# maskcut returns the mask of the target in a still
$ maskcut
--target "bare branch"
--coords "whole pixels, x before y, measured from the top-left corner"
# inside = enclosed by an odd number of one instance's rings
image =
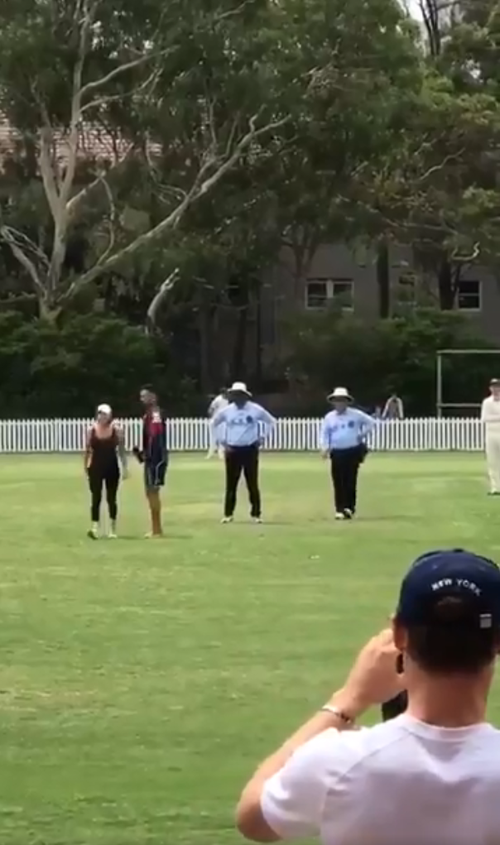
[[[127,71],[141,66],[147,63],[174,53],[177,49],[176,45],[175,47],[170,47],[158,52],[147,53],[137,58],[124,63],[116,67],[107,74],[97,80],[93,80],[85,84],[81,89],[81,94],[82,98],[86,97],[91,91],[97,90]]]
[[[480,255],[481,251],[480,245],[477,241],[473,246],[471,254],[466,255],[460,254],[460,251],[458,247],[453,250],[450,256],[451,260],[459,262],[463,265],[464,264],[470,264],[477,260]]]
[[[68,145],[69,152],[64,179],[60,194],[60,213],[65,214],[66,206],[72,187],[75,173],[78,148],[78,131],[81,120],[82,94],[82,85],[83,71],[87,53],[89,36],[93,18],[93,11],[92,0],[80,0],[83,18],[81,26],[78,54],[73,73],[71,111]]]
[[[7,226],[0,226],[0,237],[10,248],[17,261],[23,266],[31,278],[35,288],[39,294],[45,294],[45,289],[35,265],[19,245],[16,240],[15,231]]]
[[[19,248],[26,252],[30,252],[47,268],[49,265],[48,258],[39,245],[21,231],[8,226],[4,226],[5,233],[14,241]]]
[[[125,247],[101,263],[95,265],[81,276],[75,279],[61,298],[61,305],[70,300],[82,287],[91,282],[103,272],[108,270],[163,235],[166,231],[176,229],[184,215],[193,202],[210,191],[235,164],[253,141],[264,134],[282,126],[290,120],[289,116],[279,120],[271,122],[257,129],[256,124],[259,113],[253,116],[249,123],[249,130],[239,141],[230,157],[224,160],[217,167],[217,161],[211,158],[203,164],[191,188],[176,208],[158,224],[147,232],[139,236]],[[216,166],[215,171],[209,176],[205,175]]]
[[[70,223],[78,209],[79,205],[86,200],[93,191],[102,184],[104,174],[100,173],[93,181],[89,183],[70,199],[68,201],[66,205],[66,211],[68,215],[68,220]],[[124,156],[114,165],[107,170],[105,175],[109,178],[109,176],[118,172],[129,162],[136,150],[135,146],[132,143]]]
[[[238,126],[240,118],[240,114],[237,114],[234,120],[230,130],[226,146],[226,150],[225,153],[226,157],[229,155],[234,143],[234,140]]]
[[[149,333],[155,329],[157,324],[157,317],[158,311],[163,301],[167,294],[174,286],[180,276],[179,268],[177,266],[164,281],[148,307],[146,318],[146,328]]]
[[[244,0],[244,2],[240,4],[237,8],[229,10],[217,16],[216,22],[218,23],[220,21],[239,14],[248,4],[250,0]]]
[[[265,133],[270,132],[285,125],[291,119],[288,116],[280,120],[267,124],[259,129],[255,128],[259,113],[251,118],[249,123],[250,129],[243,138],[239,141],[230,157],[225,160],[219,167],[212,176],[203,181],[199,189],[199,196],[206,194],[235,164],[249,145],[253,141]]]
[[[458,159],[465,151],[465,148],[463,148],[456,153],[452,154],[445,157],[441,163],[430,168],[423,174],[418,178],[417,182],[422,183],[435,173],[442,170],[450,161]]]
[[[107,181],[104,176],[101,176],[100,181],[107,196],[110,210],[110,212],[108,220],[109,238],[108,244],[105,250],[99,258],[95,266],[99,266],[105,262],[112,252],[115,244],[115,227],[117,214],[112,191]]]
[[[161,75],[159,70],[155,68],[147,78],[138,86],[133,88],[127,92],[123,92],[116,94],[102,97],[94,99],[83,105],[80,110],[80,114],[82,115],[91,109],[97,109],[105,105],[144,93],[148,88],[153,89]]]

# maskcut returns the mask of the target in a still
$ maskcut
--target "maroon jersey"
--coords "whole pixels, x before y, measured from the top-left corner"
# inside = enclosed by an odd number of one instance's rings
[[[158,465],[166,460],[167,452],[166,420],[162,412],[158,408],[146,413],[143,418],[143,455],[146,462],[154,465]]]

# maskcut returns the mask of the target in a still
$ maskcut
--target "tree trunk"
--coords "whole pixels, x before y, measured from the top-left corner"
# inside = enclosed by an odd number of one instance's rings
[[[453,273],[451,264],[447,257],[443,257],[438,269],[438,282],[439,300],[440,310],[447,311],[453,310],[455,303],[455,299],[456,291],[453,277]]]
[[[379,318],[383,319],[390,317],[391,296],[390,298],[390,272],[389,249],[387,242],[385,241],[378,245],[376,264],[376,274],[378,289]]]

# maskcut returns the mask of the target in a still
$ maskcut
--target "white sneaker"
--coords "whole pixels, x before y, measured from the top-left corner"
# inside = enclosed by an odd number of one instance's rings
[[[97,540],[98,538],[98,533],[96,529],[94,528],[92,528],[88,530],[87,535],[90,539]]]
[[[108,539],[117,539],[117,534],[115,532],[112,532],[108,533]]]
[[[233,517],[231,516],[226,516],[221,519],[221,524],[228,524],[233,522]]]
[[[255,524],[261,524],[263,523],[263,519],[260,517],[252,517],[252,522]]]
[[[344,510],[344,518],[349,520],[353,518],[353,511],[348,508],[347,508],[345,509]]]
[[[340,512],[336,512],[335,517],[336,520],[344,520],[345,518],[345,517],[344,513]]]

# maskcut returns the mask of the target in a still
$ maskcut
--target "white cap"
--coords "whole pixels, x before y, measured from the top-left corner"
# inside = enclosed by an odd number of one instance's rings
[[[245,393],[248,397],[252,395],[247,388],[246,384],[238,381],[233,383],[228,392],[231,393]]]
[[[112,414],[112,409],[110,405],[105,403],[103,403],[98,405],[97,409],[97,413],[102,413],[111,416]]]
[[[327,398],[331,400],[339,399],[344,400],[351,402],[352,398],[347,389],[343,387],[336,387],[333,391]]]

